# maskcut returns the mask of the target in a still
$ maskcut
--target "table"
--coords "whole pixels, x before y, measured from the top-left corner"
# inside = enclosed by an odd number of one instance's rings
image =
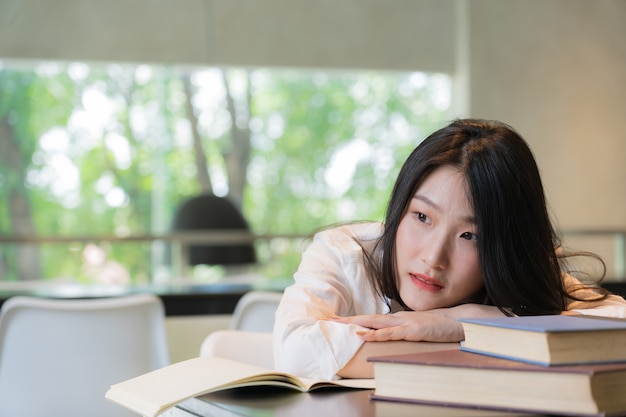
[[[160,417],[335,417],[490,417],[531,416],[532,414],[457,408],[384,401],[376,401],[369,399],[374,390],[330,389],[324,389],[305,394],[277,389],[256,387],[224,391],[190,399],[163,413]]]

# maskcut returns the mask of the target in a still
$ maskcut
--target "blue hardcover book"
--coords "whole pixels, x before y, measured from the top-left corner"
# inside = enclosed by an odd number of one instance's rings
[[[592,363],[626,362],[626,320],[593,316],[542,315],[538,316],[461,319],[465,334],[465,339],[461,346],[461,350],[514,360],[544,365],[562,365]]]

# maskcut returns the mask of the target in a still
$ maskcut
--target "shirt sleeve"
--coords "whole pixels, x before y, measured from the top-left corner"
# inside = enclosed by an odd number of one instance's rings
[[[376,300],[364,272],[362,248],[351,237],[331,230],[317,235],[303,254],[301,263],[294,277],[295,283],[286,289],[277,310],[273,334],[274,360],[276,369],[304,377],[316,379],[338,379],[337,372],[344,367],[364,343],[356,333],[361,327],[326,320],[335,315],[343,316],[381,313],[380,302]]]
[[[584,285],[577,279],[569,275],[565,275],[564,281],[567,288],[574,288],[572,294],[581,299],[586,301],[571,300],[568,305],[568,311],[573,311],[580,314],[601,316],[605,317],[626,318],[626,300],[621,296],[614,294],[608,294],[605,298],[594,301],[602,295],[590,287]]]

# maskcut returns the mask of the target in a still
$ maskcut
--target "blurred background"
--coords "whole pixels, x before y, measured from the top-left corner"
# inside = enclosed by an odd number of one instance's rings
[[[396,172],[410,151],[428,134],[457,117],[497,118],[513,126],[526,138],[538,159],[553,216],[567,248],[597,251],[607,263],[607,282],[625,280],[626,159],[626,3],[622,0],[385,0],[131,0],[79,0],[37,1],[0,0],[0,292],[6,295],[24,292],[61,295],[109,294],[147,288],[160,293],[192,292],[198,286],[227,283],[278,289],[289,283],[309,236],[323,226],[353,220],[382,220]]]

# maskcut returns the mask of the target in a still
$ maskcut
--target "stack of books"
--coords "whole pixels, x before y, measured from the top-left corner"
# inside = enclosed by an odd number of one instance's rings
[[[465,333],[465,340],[459,349],[413,354],[369,358],[374,366],[376,388],[373,399],[385,400],[558,415],[603,416],[626,415],[626,320],[584,316],[565,316],[555,315],[461,320]]]

